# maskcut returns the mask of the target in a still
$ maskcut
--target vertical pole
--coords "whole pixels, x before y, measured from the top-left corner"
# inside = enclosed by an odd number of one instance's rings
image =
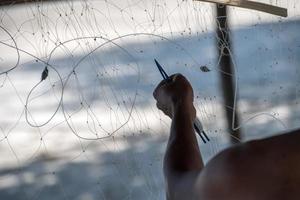
[[[228,131],[231,135],[230,140],[232,144],[238,143],[241,138],[241,134],[240,129],[234,130],[232,126],[234,118],[234,126],[237,127],[239,120],[237,111],[237,107],[233,111],[234,104],[235,82],[234,77],[235,75],[232,66],[232,62],[230,52],[231,46],[230,48],[229,27],[227,21],[227,9],[226,5],[220,4],[216,4],[217,24],[217,28],[216,30],[218,38],[217,39],[218,55],[220,59],[219,67],[220,71],[220,82],[224,100],[224,108],[226,115],[227,125]],[[232,117],[235,116],[235,118]]]

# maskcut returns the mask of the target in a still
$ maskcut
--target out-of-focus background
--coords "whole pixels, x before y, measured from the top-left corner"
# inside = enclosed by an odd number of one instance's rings
[[[228,74],[234,81],[235,103],[239,118],[239,126],[227,127],[221,83],[220,57],[218,53],[218,36],[216,31],[218,27],[215,4],[192,1],[159,0],[155,1],[138,0],[72,1],[49,1],[33,3],[10,4],[0,7],[0,186],[0,200],[43,199],[76,199],[81,200],[104,199],[126,199],[130,200],[143,199],[165,199],[162,171],[162,161],[171,121],[155,107],[152,91],[162,78],[154,64],[154,57],[158,60],[169,74],[180,72],[190,80],[195,91],[195,104],[198,116],[211,140],[207,145],[199,141],[200,148],[205,162],[232,143],[231,128],[238,129],[241,133],[241,138],[235,140],[248,141],[282,133],[300,127],[300,2],[296,0],[267,0],[262,2],[288,8],[289,17],[285,18],[247,9],[228,7],[228,28],[227,33],[231,42],[232,74]],[[46,67],[48,71],[48,77],[41,82],[42,73],[46,74]]]

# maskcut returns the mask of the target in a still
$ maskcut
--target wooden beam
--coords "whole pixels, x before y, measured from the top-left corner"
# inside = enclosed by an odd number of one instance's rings
[[[249,9],[260,11],[275,15],[279,16],[286,17],[288,16],[288,12],[286,8],[284,8],[263,3],[254,1],[240,0],[193,0],[196,1],[200,1],[214,3],[227,5],[232,6]]]
[[[0,6],[9,6],[19,4],[31,3],[40,2],[44,2],[59,1],[57,0],[0,0]]]
[[[235,95],[235,81],[233,77],[238,75],[234,73],[232,59],[230,52],[231,50],[232,52],[229,31],[229,27],[227,21],[227,6],[221,6],[220,4],[216,4],[217,23],[216,32],[218,36],[217,39],[218,55],[220,58],[219,68],[220,70],[220,86],[223,94],[224,108],[226,118],[227,126],[227,130],[231,137],[230,138],[231,143],[234,144],[241,142],[241,129],[234,129],[233,124],[237,127],[239,126],[239,121],[238,108],[236,104],[236,109],[231,109],[234,107]]]

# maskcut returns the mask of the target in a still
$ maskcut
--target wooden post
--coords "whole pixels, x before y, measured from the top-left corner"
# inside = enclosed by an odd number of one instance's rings
[[[224,108],[226,115],[227,124],[228,132],[232,135],[230,139],[233,144],[238,143],[241,138],[241,133],[240,129],[234,131],[232,125],[233,123],[233,116],[235,116],[234,126],[237,127],[239,122],[238,118],[237,105],[235,110],[233,110],[235,89],[235,82],[234,78],[236,75],[233,70],[231,56],[229,51],[231,48],[230,46],[229,29],[227,21],[227,9],[226,5],[220,4],[216,4],[217,22],[217,29],[216,31],[218,36],[217,41],[218,55],[220,59],[219,67],[220,71],[220,83],[223,94],[224,102]]]
[[[212,3],[221,4],[238,7],[241,8],[250,9],[259,11],[275,15],[283,17],[287,17],[288,16],[288,12],[286,8],[284,8],[263,3],[255,1],[241,0],[193,0],[196,1],[208,2]]]

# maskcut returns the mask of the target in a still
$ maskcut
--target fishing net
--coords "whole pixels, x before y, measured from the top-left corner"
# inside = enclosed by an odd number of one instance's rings
[[[223,97],[220,88],[220,58],[217,53],[217,35],[215,31],[218,26],[215,13],[216,5],[202,2],[165,0],[159,1],[134,0],[118,1],[112,0],[98,1],[50,1],[7,5],[0,7],[0,133],[0,199],[80,199],[84,200],[97,199],[165,199],[162,170],[162,161],[171,121],[156,108],[152,93],[154,88],[162,79],[154,63],[154,58],[158,60],[168,74],[181,73],[189,79],[194,89],[196,113],[211,141],[205,145],[199,140],[200,148],[205,162],[229,145],[230,133],[227,128],[223,107]],[[296,1],[271,0],[263,2],[288,8],[289,17],[284,18],[256,11],[230,7],[228,11],[230,28],[228,34],[231,40],[230,54],[233,61],[233,74],[235,93],[235,103],[233,109],[238,109],[240,124],[233,124],[233,129],[240,129],[243,134],[243,140],[258,139],[299,127],[300,114],[300,76],[299,72],[300,54],[300,23],[299,19],[300,3]]]

